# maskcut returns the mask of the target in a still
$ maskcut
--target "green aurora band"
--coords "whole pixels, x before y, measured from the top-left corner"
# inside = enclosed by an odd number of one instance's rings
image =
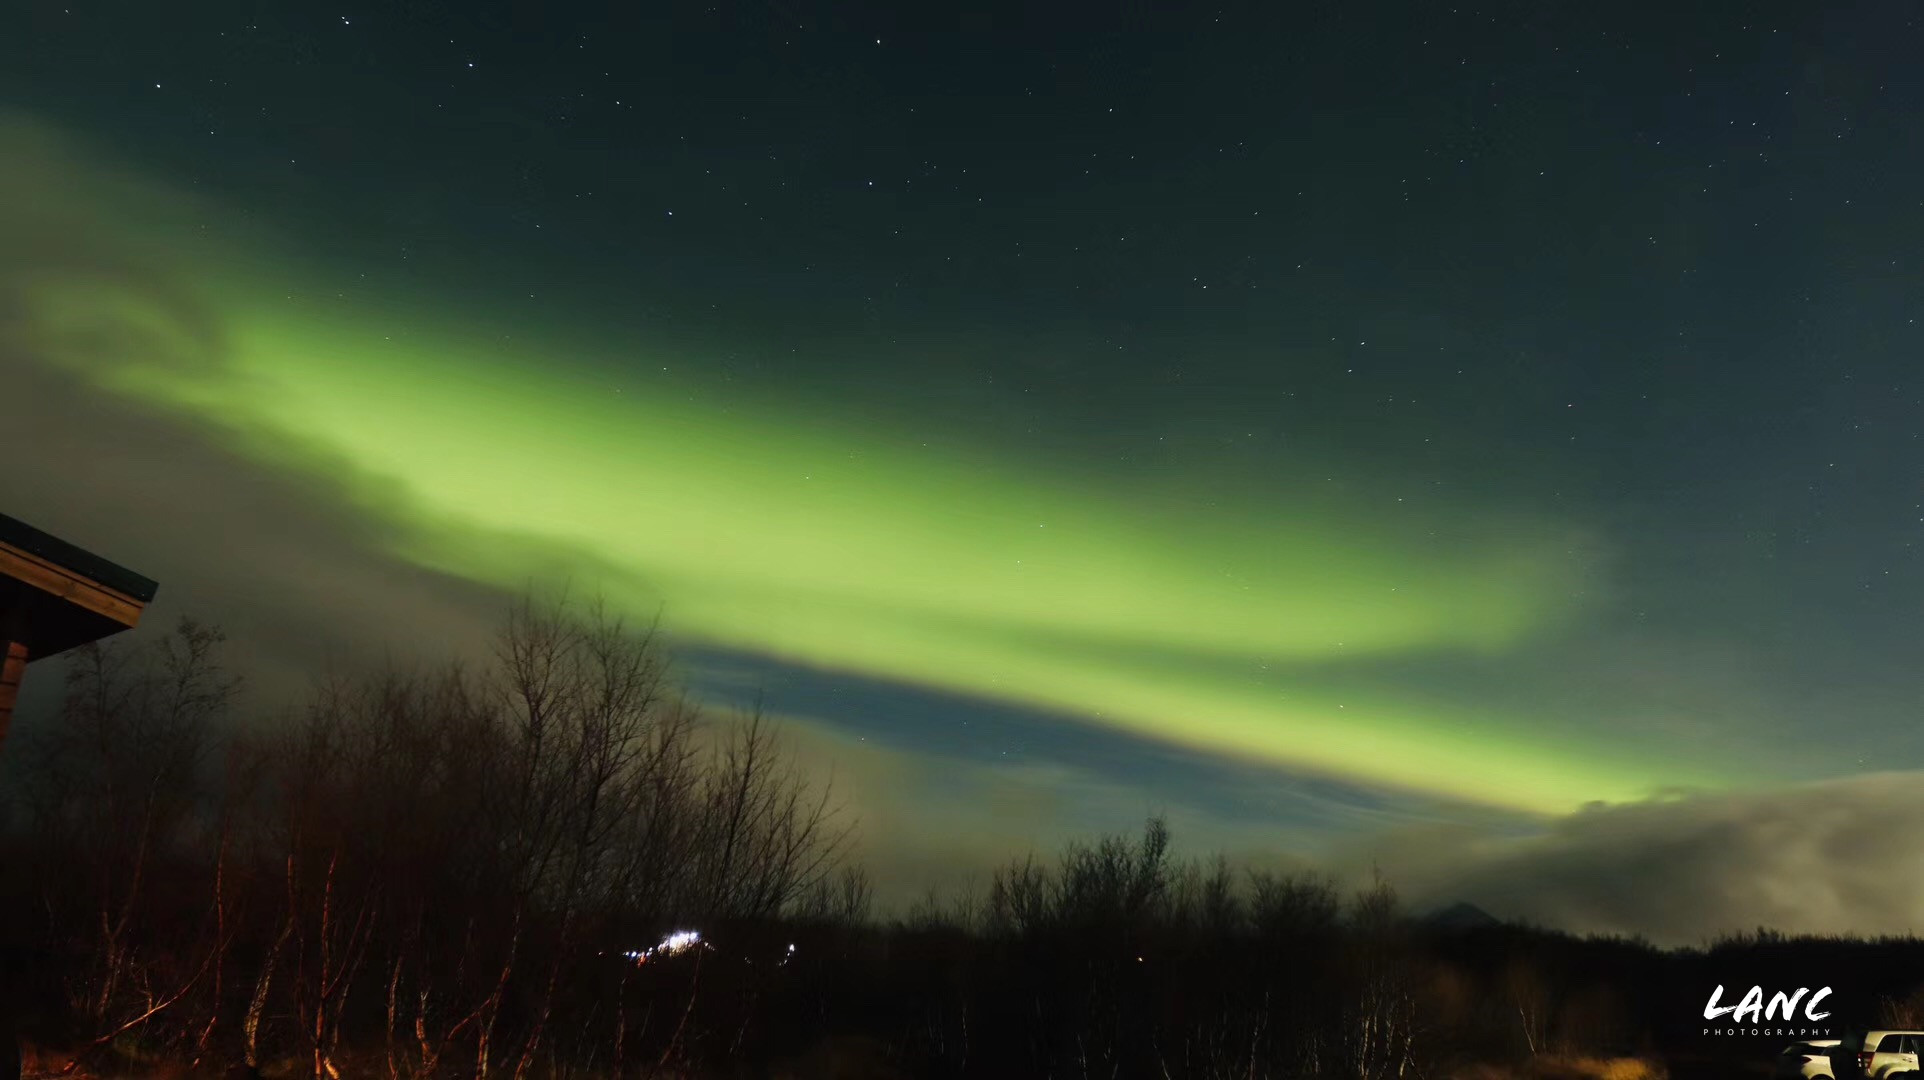
[[[104,290],[83,274],[28,274],[34,355],[73,366],[103,388],[192,418],[262,465],[324,481],[385,526],[398,557],[508,590],[562,572],[631,613],[661,613],[677,636],[746,652],[1042,709],[1190,749],[1538,814],[1732,782],[1709,767],[1641,754],[1598,733],[1546,740],[1542,723],[1398,697],[1284,685],[1265,665],[1289,670],[1427,652],[1494,653],[1556,628],[1581,609],[1589,569],[1562,534],[1491,521],[1474,537],[1455,524],[1449,542],[1268,488],[1234,499],[1200,496],[1176,483],[1104,479],[862,420],[855,413],[717,396],[649,373],[680,362],[556,362],[568,347],[437,323],[427,311],[333,300],[333,290],[291,287],[317,273],[211,254],[180,270],[220,329],[218,347],[196,342],[142,290]]]

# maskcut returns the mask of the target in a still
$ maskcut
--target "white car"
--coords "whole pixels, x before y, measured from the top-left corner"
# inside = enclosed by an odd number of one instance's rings
[[[1841,1040],[1831,1039],[1809,1040],[1791,1044],[1777,1058],[1773,1072],[1775,1080],[1834,1080],[1829,1050],[1838,1045]]]
[[[1919,1049],[1924,1046],[1924,1031],[1879,1029],[1868,1031],[1851,1031],[1837,1045],[1830,1048],[1832,1075],[1836,1080],[1884,1080],[1906,1074],[1900,1080],[1917,1080],[1916,1074],[1919,1068]]]

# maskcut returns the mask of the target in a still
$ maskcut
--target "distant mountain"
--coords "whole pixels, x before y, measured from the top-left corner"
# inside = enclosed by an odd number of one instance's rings
[[[1502,921],[1475,905],[1468,902],[1461,901],[1436,910],[1422,919],[1424,925],[1446,930],[1472,930],[1502,925]]]

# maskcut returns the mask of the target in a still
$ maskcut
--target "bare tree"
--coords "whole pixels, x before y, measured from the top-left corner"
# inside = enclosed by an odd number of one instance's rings
[[[699,892],[683,899],[684,906],[726,917],[767,918],[779,914],[835,869],[852,832],[834,810],[828,785],[817,788],[782,759],[775,730],[758,707],[726,729],[702,783],[693,851],[694,873],[688,878]]]
[[[1354,1080],[1400,1080],[1414,1070],[1417,1013],[1416,972],[1403,926],[1396,891],[1379,877],[1354,897],[1350,911],[1350,971],[1353,981],[1339,1033],[1341,1054]]]
[[[1549,1050],[1549,1027],[1552,1008],[1549,989],[1532,959],[1522,955],[1513,958],[1504,972],[1504,988],[1515,1015],[1524,1050],[1532,1057]]]
[[[859,926],[869,921],[873,903],[873,887],[867,874],[859,865],[845,865],[832,875],[824,875],[800,896],[793,909],[792,915],[805,922],[824,923],[846,926]]]
[[[43,738],[29,800],[37,885],[52,941],[88,964],[67,971],[69,995],[98,1046],[127,1034],[196,1064],[231,1053],[253,1066],[291,1051],[317,1079],[385,1070],[393,1080],[463,1072],[531,1077],[557,1056],[613,1045],[625,1062],[695,1060],[714,1029],[701,1020],[712,993],[656,974],[639,981],[613,956],[670,922],[789,918],[804,910],[853,929],[869,916],[870,882],[844,861],[851,833],[825,785],[793,768],[760,710],[713,724],[674,689],[655,628],[629,626],[596,604],[516,607],[484,666],[397,670],[321,681],[303,710],[249,738],[224,729],[235,684],[214,663],[220,635],[188,623],[163,645],[82,650],[73,660],[63,723]],[[717,1046],[739,1047],[754,1003],[776,982],[764,977],[730,1007],[750,1004]],[[597,983],[620,972],[607,1009]]]
[[[37,762],[25,797],[31,822],[62,859],[42,866],[38,875],[53,937],[91,961],[68,979],[68,997],[95,1045],[132,1030],[145,1030],[181,1005],[216,965],[227,944],[224,842],[232,821],[205,769],[239,684],[219,663],[220,632],[184,619],[169,636],[147,644],[97,643],[82,647],[70,660],[59,722],[32,751]],[[188,855],[211,835],[215,852],[202,862]]]

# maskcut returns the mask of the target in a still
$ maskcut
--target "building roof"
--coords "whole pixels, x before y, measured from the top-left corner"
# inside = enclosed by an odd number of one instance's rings
[[[143,604],[152,601],[159,587],[156,582],[6,515],[0,513],[0,542],[39,557],[127,596]]]

